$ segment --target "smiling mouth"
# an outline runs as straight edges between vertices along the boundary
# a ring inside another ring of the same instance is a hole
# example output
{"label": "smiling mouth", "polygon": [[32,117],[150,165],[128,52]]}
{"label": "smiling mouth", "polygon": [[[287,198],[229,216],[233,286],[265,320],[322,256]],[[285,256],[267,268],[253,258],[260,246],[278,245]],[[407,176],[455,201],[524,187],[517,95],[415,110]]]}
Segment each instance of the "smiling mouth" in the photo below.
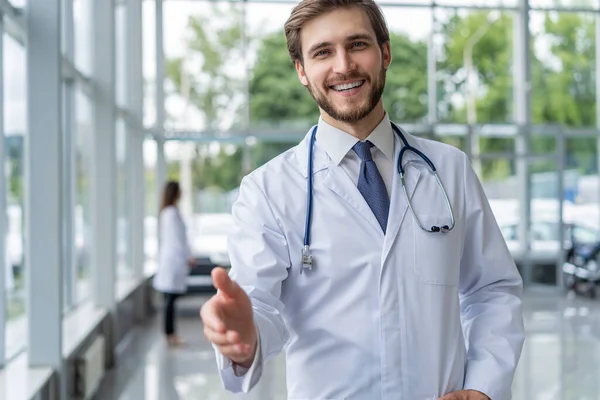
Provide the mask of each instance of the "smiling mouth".
{"label": "smiling mouth", "polygon": [[339,92],[345,92],[357,88],[361,86],[365,83],[365,80],[361,80],[354,82],[345,84],[335,85],[330,86],[330,88]]}

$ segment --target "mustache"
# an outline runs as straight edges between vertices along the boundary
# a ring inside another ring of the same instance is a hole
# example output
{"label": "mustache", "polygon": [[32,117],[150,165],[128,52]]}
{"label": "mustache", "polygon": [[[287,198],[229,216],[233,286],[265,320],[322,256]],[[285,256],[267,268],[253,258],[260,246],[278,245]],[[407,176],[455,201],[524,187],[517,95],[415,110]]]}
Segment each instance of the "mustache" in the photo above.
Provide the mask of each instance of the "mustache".
{"label": "mustache", "polygon": [[367,77],[357,73],[352,73],[354,74],[342,75],[337,76],[335,80],[328,81],[324,84],[328,87],[336,85],[349,80],[367,80]]}

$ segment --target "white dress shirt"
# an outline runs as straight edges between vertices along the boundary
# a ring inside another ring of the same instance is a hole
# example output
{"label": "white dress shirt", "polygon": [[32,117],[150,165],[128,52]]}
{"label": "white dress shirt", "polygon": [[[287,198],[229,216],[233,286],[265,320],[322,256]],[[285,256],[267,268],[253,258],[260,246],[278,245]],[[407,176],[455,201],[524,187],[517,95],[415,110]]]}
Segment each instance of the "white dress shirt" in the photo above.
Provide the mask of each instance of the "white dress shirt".
{"label": "white dress shirt", "polygon": [[[359,140],[352,135],[330,125],[320,118],[316,138],[316,142],[327,154],[335,164],[340,166],[348,175],[357,186],[358,182],[361,161],[357,154],[351,149]],[[372,157],[384,181],[389,198],[391,192],[394,170],[395,146],[394,133],[387,112],[382,120],[366,139],[375,145],[371,148]]]}

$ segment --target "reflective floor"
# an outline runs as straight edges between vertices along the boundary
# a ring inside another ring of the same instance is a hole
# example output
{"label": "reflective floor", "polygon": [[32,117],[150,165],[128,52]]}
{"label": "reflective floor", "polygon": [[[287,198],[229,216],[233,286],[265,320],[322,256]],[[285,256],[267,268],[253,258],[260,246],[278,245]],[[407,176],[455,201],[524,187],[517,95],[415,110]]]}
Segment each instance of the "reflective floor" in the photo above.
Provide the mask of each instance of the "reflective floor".
{"label": "reflective floor", "polygon": [[[191,400],[252,399],[270,400],[285,399],[285,365],[281,355],[270,363],[258,387],[250,395],[232,395],[222,389],[217,373],[212,348],[203,337],[201,324],[197,312],[204,299],[197,297],[184,299],[180,305],[178,329],[189,344],[184,348],[173,349],[166,346],[160,334],[159,321],[155,320],[137,330],[129,339],[129,343],[119,360],[118,368],[106,378],[98,398],[113,400]],[[562,296],[543,290],[529,290],[524,295],[525,322],[528,335],[514,383],[513,400],[569,400],[574,399],[583,400],[600,399],[600,300],[595,301],[569,296]]]}

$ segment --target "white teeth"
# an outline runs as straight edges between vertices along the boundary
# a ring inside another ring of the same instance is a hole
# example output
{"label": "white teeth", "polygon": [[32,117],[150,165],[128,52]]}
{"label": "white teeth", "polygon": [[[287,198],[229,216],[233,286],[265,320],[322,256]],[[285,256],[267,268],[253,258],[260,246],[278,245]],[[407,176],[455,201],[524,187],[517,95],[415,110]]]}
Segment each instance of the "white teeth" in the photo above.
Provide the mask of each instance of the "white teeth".
{"label": "white teeth", "polygon": [[360,86],[365,82],[361,80],[356,82],[345,84],[340,85],[336,85],[332,86],[333,89],[339,91],[352,89]]}

